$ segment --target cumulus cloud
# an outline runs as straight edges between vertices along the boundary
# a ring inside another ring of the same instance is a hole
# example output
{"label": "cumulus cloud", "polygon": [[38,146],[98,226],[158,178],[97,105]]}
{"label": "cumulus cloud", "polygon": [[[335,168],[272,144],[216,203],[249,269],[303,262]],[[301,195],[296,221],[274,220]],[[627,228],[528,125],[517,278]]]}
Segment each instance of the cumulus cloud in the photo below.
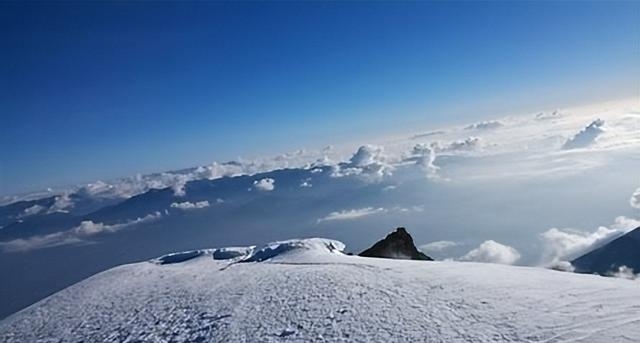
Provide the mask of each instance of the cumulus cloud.
{"label": "cumulus cloud", "polygon": [[300,187],[304,188],[308,188],[312,187],[311,179],[309,177],[301,182]]}
{"label": "cumulus cloud", "polygon": [[625,266],[620,266],[618,269],[607,274],[610,276],[627,279],[630,280],[634,280],[639,277],[637,276],[640,274],[636,274],[632,268]]}
{"label": "cumulus cloud", "polygon": [[95,198],[116,199],[125,199],[148,191],[152,189],[158,189],[171,188],[175,196],[183,196],[186,194],[184,186],[188,182],[197,179],[205,178],[204,172],[200,173],[196,167],[196,171],[184,172],[168,172],[143,175],[138,174],[132,177],[120,178],[110,182],[106,182],[99,180],[93,183],[86,184],[78,189],[77,193]]}
{"label": "cumulus cloud", "polygon": [[435,164],[436,156],[437,158],[436,151],[437,146],[434,142],[430,145],[422,144],[417,144],[413,147],[412,152],[412,158],[415,160],[416,164],[424,169],[426,173],[428,178],[438,178],[438,170],[441,168]]}
{"label": "cumulus cloud", "polygon": [[171,208],[175,208],[183,210],[187,210],[200,209],[205,208],[210,206],[210,205],[209,201],[205,200],[206,201],[201,201],[193,203],[188,201],[184,202],[178,202],[180,203],[175,202],[170,205]]}
{"label": "cumulus cloud", "polygon": [[68,212],[68,209],[74,206],[74,204],[70,197],[71,196],[67,193],[63,193],[63,194],[56,196],[53,203],[48,210],[47,213],[62,212]]}
{"label": "cumulus cloud", "polygon": [[610,227],[613,229],[626,233],[640,226],[640,220],[623,216],[619,216],[615,218],[614,222]]}
{"label": "cumulus cloud", "polygon": [[632,230],[636,227],[640,225],[640,221],[622,216],[616,218],[614,223],[608,227],[601,226],[592,232],[583,231],[570,228],[558,229],[560,228],[552,228],[542,233],[540,237],[543,243],[543,256],[542,263],[548,265],[552,265],[562,261],[569,261],[579,257],[588,252]]}
{"label": "cumulus cloud", "polygon": [[631,206],[635,208],[640,209],[640,187],[636,189],[632,195],[629,201]]}
{"label": "cumulus cloud", "polygon": [[317,220],[317,223],[328,221],[347,220],[351,220],[360,218],[387,211],[383,208],[366,207],[366,208],[346,210],[338,211],[330,213],[326,216]]}
{"label": "cumulus cloud", "polygon": [[419,247],[421,251],[428,252],[441,252],[457,246],[459,245],[459,243],[452,241],[442,240],[444,241],[437,241],[422,245]]}
{"label": "cumulus cloud", "polygon": [[275,180],[271,178],[262,178],[264,179],[256,180],[253,183],[253,188],[254,188],[261,191],[270,191],[274,190],[275,186]]}
{"label": "cumulus cloud", "polygon": [[550,265],[549,263],[548,268],[559,271],[568,272],[573,272],[575,271],[575,267],[568,261],[563,261],[559,260],[557,261],[553,261]]}
{"label": "cumulus cloud", "polygon": [[567,150],[587,147],[594,143],[597,137],[605,131],[601,128],[603,127],[605,122],[601,119],[597,119],[586,127],[574,136],[568,139],[563,145],[562,149]]}
{"label": "cumulus cloud", "polygon": [[384,177],[392,174],[394,167],[389,163],[386,155],[385,155],[382,147],[370,145],[363,145],[354,153],[349,162],[338,164],[333,166],[332,177],[339,177],[359,175],[369,180],[378,181]]}
{"label": "cumulus cloud", "polygon": [[555,263],[559,261],[566,261],[575,259],[591,249],[620,235],[619,231],[611,229],[602,226],[593,232],[586,232],[573,229],[564,229],[552,228],[542,233],[541,238],[544,244],[545,252],[544,260],[548,263]]}
{"label": "cumulus cloud", "polygon": [[190,181],[190,177],[188,175],[184,175],[178,174],[179,175],[175,175],[175,179],[171,186],[172,190],[174,191],[174,195],[180,197],[185,196],[186,194],[185,186],[188,181]]}
{"label": "cumulus cloud", "polygon": [[472,124],[466,127],[465,126],[465,130],[485,130],[498,128],[503,126],[503,125],[500,121],[494,120],[492,121],[484,121]]}
{"label": "cumulus cloud", "polygon": [[79,225],[69,230],[57,232],[45,235],[40,235],[0,242],[0,249],[4,252],[16,252],[27,251],[70,244],[77,244],[88,243],[83,239],[102,233],[111,233],[139,224],[154,221],[158,219],[163,215],[159,212],[156,212],[143,217],[115,224],[106,224],[99,222],[97,223],[90,220],[86,221],[82,221]]}
{"label": "cumulus cloud", "polygon": [[489,240],[484,242],[477,248],[470,251],[459,259],[463,261],[469,261],[491,263],[506,264],[510,265],[513,264],[519,260],[521,256],[517,250],[509,246],[501,244],[492,240]]}
{"label": "cumulus cloud", "polygon": [[46,210],[47,209],[43,206],[36,204],[32,206],[25,209],[22,214],[19,215],[18,218],[22,218],[38,214]]}
{"label": "cumulus cloud", "polygon": [[481,148],[482,144],[482,140],[478,137],[472,137],[474,136],[461,140],[457,140],[449,143],[449,144],[439,147],[439,150],[452,152],[453,151],[472,151]]}

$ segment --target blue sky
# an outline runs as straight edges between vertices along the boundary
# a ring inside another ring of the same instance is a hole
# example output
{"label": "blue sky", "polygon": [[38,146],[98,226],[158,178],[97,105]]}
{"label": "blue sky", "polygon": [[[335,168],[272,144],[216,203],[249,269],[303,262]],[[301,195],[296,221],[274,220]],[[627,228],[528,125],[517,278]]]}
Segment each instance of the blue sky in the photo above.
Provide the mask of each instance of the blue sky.
{"label": "blue sky", "polygon": [[506,114],[638,94],[640,71],[640,4],[631,2],[495,3],[357,3],[189,3],[96,3],[36,4],[4,3],[0,5],[1,44],[0,123],[0,194],[8,194],[52,186],[191,166],[221,160],[337,143],[357,137],[366,137]]}

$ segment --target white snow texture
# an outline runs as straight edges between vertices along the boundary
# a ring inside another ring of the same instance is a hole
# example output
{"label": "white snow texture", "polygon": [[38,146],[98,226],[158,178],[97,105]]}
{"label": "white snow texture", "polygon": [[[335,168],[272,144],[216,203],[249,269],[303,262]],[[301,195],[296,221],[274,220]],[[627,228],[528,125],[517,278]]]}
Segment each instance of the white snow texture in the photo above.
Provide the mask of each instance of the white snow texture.
{"label": "white snow texture", "polygon": [[622,279],[567,273],[538,268],[459,262],[404,261],[350,256],[340,253],[344,246],[341,242],[322,239],[280,241],[260,247],[212,249],[171,254],[152,261],[121,266],[101,273],[49,297],[11,316],[0,322],[0,341],[8,343],[21,342],[367,342],[640,342],[639,282]]}

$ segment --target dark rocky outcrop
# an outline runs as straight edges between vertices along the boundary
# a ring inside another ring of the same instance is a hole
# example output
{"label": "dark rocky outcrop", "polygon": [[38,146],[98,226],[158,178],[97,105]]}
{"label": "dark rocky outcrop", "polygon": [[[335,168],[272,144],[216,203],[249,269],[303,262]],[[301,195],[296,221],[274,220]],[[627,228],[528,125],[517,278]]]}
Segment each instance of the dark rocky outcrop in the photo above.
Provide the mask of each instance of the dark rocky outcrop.
{"label": "dark rocky outcrop", "polygon": [[434,260],[418,250],[415,246],[412,237],[403,227],[399,227],[393,232],[387,235],[384,239],[377,242],[370,248],[360,253],[359,256],[398,259],[423,260],[430,261]]}
{"label": "dark rocky outcrop", "polygon": [[576,272],[583,273],[596,273],[602,275],[607,275],[618,270],[619,267],[624,266],[631,268],[636,272],[640,271],[640,226],[622,236],[598,248],[587,253],[571,262],[574,267]]}

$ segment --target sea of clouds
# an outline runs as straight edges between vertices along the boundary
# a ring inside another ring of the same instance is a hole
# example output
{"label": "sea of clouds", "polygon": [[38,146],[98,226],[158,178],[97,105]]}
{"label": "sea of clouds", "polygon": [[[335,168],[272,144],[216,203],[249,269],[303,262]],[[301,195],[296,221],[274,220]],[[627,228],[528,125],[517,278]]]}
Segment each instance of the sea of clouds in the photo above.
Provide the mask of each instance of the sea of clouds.
{"label": "sea of clouds", "polygon": [[[640,205],[640,107],[636,101],[621,101],[582,107],[491,119],[460,126],[408,133],[404,137],[376,138],[375,143],[355,146],[328,147],[316,150],[302,149],[281,155],[222,162],[181,170],[128,177],[107,181],[100,180],[67,189],[4,197],[3,204],[54,196],[50,206],[32,205],[14,217],[16,221],[58,212],[72,213],[80,201],[102,199],[117,203],[156,189],[170,189],[175,199],[166,209],[112,223],[84,221],[78,226],[45,235],[36,235],[0,241],[0,249],[7,253],[79,243],[103,233],[114,233],[171,215],[172,211],[193,213],[219,207],[225,203],[225,199],[206,200],[190,199],[186,185],[194,181],[258,175],[241,193],[248,197],[276,194],[281,186],[292,181],[275,178],[270,172],[286,169],[307,171],[309,176],[295,181],[299,194],[323,194],[317,183],[317,179],[356,183],[368,189],[380,188],[374,199],[364,200],[360,197],[350,203],[337,199],[344,196],[337,188],[344,184],[332,183],[332,193],[322,200],[341,205],[321,215],[309,215],[309,225],[338,227],[341,231],[373,222],[377,218],[398,218],[397,225],[416,224],[417,238],[438,236],[419,243],[424,251],[439,258],[511,264],[559,265],[640,225],[637,218]],[[247,220],[256,220],[251,213],[246,213]],[[287,218],[285,207],[278,215]],[[577,227],[587,221],[594,224]]]}

